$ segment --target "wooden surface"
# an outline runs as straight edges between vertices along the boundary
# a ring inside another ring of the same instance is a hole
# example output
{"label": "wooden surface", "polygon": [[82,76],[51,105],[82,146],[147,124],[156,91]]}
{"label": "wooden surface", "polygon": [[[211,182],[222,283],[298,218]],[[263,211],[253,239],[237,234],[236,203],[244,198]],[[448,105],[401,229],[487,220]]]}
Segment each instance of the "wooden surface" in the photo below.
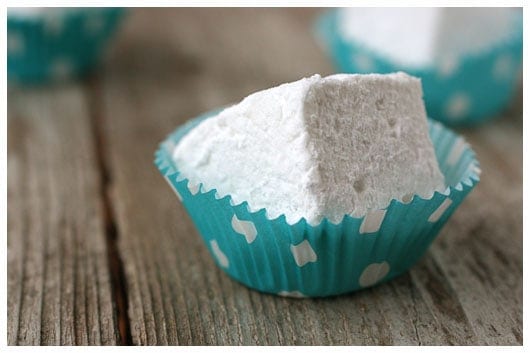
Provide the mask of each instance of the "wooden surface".
{"label": "wooden surface", "polygon": [[118,338],[109,271],[100,188],[100,174],[97,167],[93,134],[85,93],[79,86],[13,93],[9,95],[8,111],[8,206],[8,343],[13,344],[115,344]]}
{"label": "wooden surface", "polygon": [[314,73],[329,74],[333,69],[311,35],[309,27],[318,10],[284,9],[217,10],[213,9],[133,10],[99,74],[87,80],[53,87],[8,90],[8,344],[261,344],[403,344],[418,345],[457,344],[522,345],[522,101],[520,96],[500,119],[473,130],[461,130],[478,154],[484,174],[479,185],[449,221],[425,257],[411,271],[389,283],[349,295],[325,299],[294,300],[261,294],[232,281],[216,267],[184,210],[153,164],[153,154],[158,144],[173,128],[202,112],[236,101],[251,92]]}

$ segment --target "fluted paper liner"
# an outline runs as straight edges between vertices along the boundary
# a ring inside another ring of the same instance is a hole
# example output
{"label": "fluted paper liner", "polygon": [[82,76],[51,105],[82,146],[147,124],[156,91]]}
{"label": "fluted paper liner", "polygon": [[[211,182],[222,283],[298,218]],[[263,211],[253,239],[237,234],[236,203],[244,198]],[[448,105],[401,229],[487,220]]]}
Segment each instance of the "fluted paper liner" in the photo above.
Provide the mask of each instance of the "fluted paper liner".
{"label": "fluted paper liner", "polygon": [[66,9],[56,14],[50,13],[33,16],[8,15],[7,24],[8,28],[7,41],[7,69],[9,81],[19,83],[41,83],[67,79],[79,76],[85,73],[96,65],[107,43],[116,30],[125,10],[117,8],[77,9]]}
{"label": "fluted paper liner", "polygon": [[445,57],[433,64],[423,68],[408,67],[396,63],[361,44],[344,39],[339,30],[339,10],[330,10],[318,18],[315,27],[316,36],[323,48],[330,56],[335,66],[339,71],[349,73],[387,73],[403,71],[422,79],[424,98],[428,114],[432,118],[451,125],[471,125],[485,121],[499,113],[510,102],[519,81],[522,67],[522,30],[523,26],[522,17],[515,17],[513,36],[508,40],[480,52],[458,58]]}
{"label": "fluted paper liner", "polygon": [[246,201],[234,206],[230,195],[220,198],[215,190],[203,191],[202,184],[194,185],[181,175],[172,158],[172,151],[181,138],[201,121],[216,113],[208,113],[181,126],[161,144],[155,155],[155,163],[186,209],[216,262],[225,272],[238,281],[250,287],[264,292],[293,297],[317,297],[334,295],[358,290],[390,279],[408,270],[424,253],[447,220],[479,180],[480,169],[474,153],[463,139],[445,128],[439,123],[429,120],[429,131],[441,169],[449,186],[444,193],[435,192],[430,199],[424,199],[416,195],[406,203],[400,200],[392,200],[384,210],[371,210],[365,217],[357,218],[346,215],[338,225],[324,219],[318,226],[311,226],[303,218],[295,224],[288,224],[284,215],[274,219],[268,218],[265,209],[251,212]]}

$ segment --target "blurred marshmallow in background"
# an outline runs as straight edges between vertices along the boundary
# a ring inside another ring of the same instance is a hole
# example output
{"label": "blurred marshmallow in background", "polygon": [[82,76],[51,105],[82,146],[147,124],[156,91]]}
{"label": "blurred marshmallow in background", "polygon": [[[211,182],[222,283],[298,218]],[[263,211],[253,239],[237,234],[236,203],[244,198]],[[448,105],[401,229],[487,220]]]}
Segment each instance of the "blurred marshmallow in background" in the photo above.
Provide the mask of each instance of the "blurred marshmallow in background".
{"label": "blurred marshmallow in background", "polygon": [[118,27],[123,16],[124,10],[119,8],[8,8],[7,15],[7,63],[8,81],[19,83],[43,83],[74,78],[87,73],[96,66],[106,46]]}
{"label": "blurred marshmallow in background", "polygon": [[372,72],[388,73],[401,70],[422,78],[428,114],[433,118],[452,125],[470,125],[484,121],[498,113],[509,103],[518,84],[522,65],[522,14],[520,9],[506,8],[349,8],[330,11],[322,16],[317,23],[317,35],[340,71],[365,73]]}

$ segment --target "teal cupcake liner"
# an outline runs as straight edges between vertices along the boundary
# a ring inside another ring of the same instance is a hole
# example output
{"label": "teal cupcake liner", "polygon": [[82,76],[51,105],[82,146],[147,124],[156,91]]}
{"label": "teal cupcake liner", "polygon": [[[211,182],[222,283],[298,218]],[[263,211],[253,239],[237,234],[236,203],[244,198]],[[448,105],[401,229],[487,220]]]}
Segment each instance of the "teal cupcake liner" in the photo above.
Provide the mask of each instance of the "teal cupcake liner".
{"label": "teal cupcake liner", "polygon": [[116,30],[125,11],[120,8],[70,8],[32,16],[8,15],[7,24],[7,65],[8,81],[20,83],[42,83],[67,79],[77,77],[86,73],[96,65],[106,45]]}
{"label": "teal cupcake liner", "polygon": [[259,291],[293,297],[319,297],[335,295],[354,291],[386,281],[407,271],[425,252],[449,217],[479,181],[480,168],[474,153],[463,139],[445,128],[439,123],[429,120],[429,132],[435,147],[436,155],[448,186],[444,193],[435,192],[430,199],[424,199],[416,195],[409,200],[392,200],[385,209],[370,211],[365,217],[357,218],[346,215],[340,223],[335,224],[325,219],[317,226],[311,226],[303,218],[295,224],[288,224],[284,215],[274,219],[268,217],[265,209],[251,211],[247,202],[235,205],[230,196],[219,197],[216,190],[204,190],[202,184],[197,185],[182,176],[172,158],[172,151],[184,135],[202,121],[218,112],[210,112],[191,121],[176,130],[160,146],[155,155],[155,164],[186,209],[218,266],[234,279]]}
{"label": "teal cupcake liner", "polygon": [[435,66],[420,68],[407,67],[395,63],[362,45],[344,39],[339,30],[339,10],[332,10],[321,15],[316,22],[315,29],[317,38],[332,59],[335,66],[340,72],[355,73],[385,73],[404,71],[422,79],[424,98],[428,115],[434,119],[450,125],[473,125],[489,120],[505,108],[513,96],[518,84],[522,67],[522,32],[523,24],[521,15],[514,24],[515,32],[511,40],[493,46],[486,51],[456,59],[442,61]]}

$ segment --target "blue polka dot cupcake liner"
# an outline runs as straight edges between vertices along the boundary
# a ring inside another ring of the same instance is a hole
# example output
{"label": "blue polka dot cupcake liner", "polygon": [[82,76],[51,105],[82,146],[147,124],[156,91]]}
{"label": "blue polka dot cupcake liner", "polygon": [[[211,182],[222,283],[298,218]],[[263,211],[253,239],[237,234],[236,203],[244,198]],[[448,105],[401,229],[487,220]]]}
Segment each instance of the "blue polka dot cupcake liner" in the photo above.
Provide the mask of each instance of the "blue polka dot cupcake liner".
{"label": "blue polka dot cupcake liner", "polygon": [[124,9],[118,8],[92,8],[86,9],[73,8],[46,12],[29,16],[17,15],[8,15],[7,24],[7,67],[8,81],[16,83],[44,83],[52,81],[59,81],[81,76],[96,66],[105,47],[115,32],[124,14]]}
{"label": "blue polka dot cupcake liner", "polygon": [[510,40],[494,46],[483,52],[457,59],[449,57],[432,66],[419,69],[396,64],[362,45],[344,39],[339,30],[339,10],[331,10],[320,16],[315,24],[315,31],[318,41],[329,55],[338,70],[349,73],[387,73],[403,71],[422,79],[425,104],[429,116],[448,125],[470,126],[489,120],[502,111],[510,102],[518,86],[522,68],[522,32],[523,24],[521,15],[514,23],[515,32]]}
{"label": "blue polka dot cupcake liner", "polygon": [[325,219],[317,226],[309,225],[303,218],[295,224],[288,224],[284,215],[274,219],[269,218],[265,209],[251,212],[247,202],[235,205],[230,196],[220,197],[215,189],[207,191],[203,190],[202,184],[194,184],[181,175],[172,158],[172,152],[182,137],[194,127],[217,112],[211,112],[190,121],[171,134],[161,144],[155,155],[155,164],[184,206],[218,266],[234,279],[257,291],[292,297],[325,297],[355,291],[387,281],[405,272],[421,258],[450,216],[479,181],[480,168],[474,153],[466,141],[435,121],[429,120],[429,133],[435,147],[436,155],[448,186],[443,193],[436,192],[427,200],[416,195],[406,200],[392,200],[385,209],[369,211],[364,217],[358,218],[346,215],[338,225]]}

